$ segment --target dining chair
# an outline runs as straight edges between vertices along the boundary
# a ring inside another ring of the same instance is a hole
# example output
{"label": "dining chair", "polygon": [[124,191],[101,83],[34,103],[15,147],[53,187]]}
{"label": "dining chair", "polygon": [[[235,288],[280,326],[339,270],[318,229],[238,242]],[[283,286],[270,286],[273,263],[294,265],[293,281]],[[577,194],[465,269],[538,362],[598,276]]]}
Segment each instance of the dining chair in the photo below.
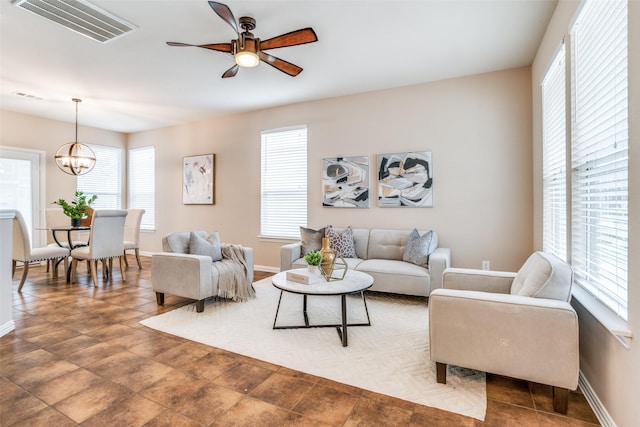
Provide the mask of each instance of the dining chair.
{"label": "dining chair", "polygon": [[[70,218],[64,214],[62,208],[45,208],[45,214],[46,228],[50,229],[56,227],[66,227],[70,225]],[[81,245],[86,245],[88,241],[80,239],[77,231],[72,231],[72,241],[70,242],[60,241],[60,244],[65,247],[69,248],[69,243],[71,243],[71,247],[75,247]],[[54,241],[53,236],[51,231],[47,233],[47,241],[50,246],[60,246]]]}
{"label": "dining chair", "polygon": [[[13,259],[12,264],[12,278],[15,273],[18,261],[23,263],[23,273],[18,288],[18,292],[20,292],[28,275],[29,267],[31,262],[47,261],[51,260],[55,261],[64,260],[65,272],[68,266],[68,257],[70,252],[68,248],[61,247],[57,245],[38,248],[32,248],[30,238],[25,220],[20,212],[17,210],[13,220],[12,255]],[[53,269],[53,277],[57,277],[57,261]]]}
{"label": "dining chair", "polygon": [[98,286],[97,274],[98,260],[104,263],[108,261],[109,265],[108,269],[103,269],[103,278],[105,279],[112,274],[112,264],[113,258],[119,258],[122,281],[126,281],[123,258],[124,250],[124,233],[125,219],[127,215],[127,210],[105,209],[98,209],[93,213],[88,245],[79,247],[72,249],[70,253],[72,261],[69,281],[74,282],[77,274],[77,262],[80,260],[88,262],[90,272],[94,286]]}
{"label": "dining chair", "polygon": [[128,214],[125,221],[124,242],[124,258],[125,264],[128,268],[128,261],[126,255],[126,250],[134,250],[136,259],[139,269],[142,269],[139,254],[139,249],[140,229],[142,217],[145,213],[145,209],[128,209]]}

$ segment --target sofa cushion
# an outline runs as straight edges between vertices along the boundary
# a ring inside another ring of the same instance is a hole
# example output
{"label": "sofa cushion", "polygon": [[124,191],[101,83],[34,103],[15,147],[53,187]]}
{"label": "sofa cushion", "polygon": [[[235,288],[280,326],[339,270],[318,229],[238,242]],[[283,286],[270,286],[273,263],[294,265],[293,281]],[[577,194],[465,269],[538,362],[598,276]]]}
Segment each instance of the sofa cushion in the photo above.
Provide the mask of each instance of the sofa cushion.
{"label": "sofa cushion", "polygon": [[[162,240],[163,251],[168,252],[178,253],[189,254],[189,248],[190,236],[192,232],[187,231],[185,232],[174,232],[166,235]],[[194,231],[197,235],[203,238],[207,238],[207,233],[204,231]]]}
{"label": "sofa cushion", "polygon": [[437,248],[437,240],[434,245],[434,231],[429,231],[421,236],[417,229],[413,229],[408,238],[405,246],[402,260],[408,262],[424,267],[428,267],[429,255]]}
{"label": "sofa cushion", "polygon": [[573,280],[573,272],[571,266],[553,255],[538,251],[531,255],[520,269],[513,281],[511,288],[511,294],[532,297],[554,299],[564,301],[569,301],[571,294],[571,288]]}
{"label": "sofa cushion", "polygon": [[205,239],[194,232],[190,232],[189,250],[189,254],[208,256],[212,257],[212,261],[220,261],[222,257],[220,242],[218,232],[215,231]]}
{"label": "sofa cushion", "polygon": [[301,257],[310,252],[316,251],[321,249],[322,245],[322,240],[325,236],[325,226],[317,230],[300,226],[301,248]]}
{"label": "sofa cushion", "polygon": [[353,232],[350,226],[340,232],[332,227],[328,227],[326,231],[326,237],[328,237],[330,242],[330,246],[336,253],[336,255],[345,258],[357,258],[355,247]]}
{"label": "sofa cushion", "polygon": [[410,232],[409,230],[399,230],[373,229],[370,232],[368,251],[368,259],[382,259],[402,261],[404,252],[404,248]]}

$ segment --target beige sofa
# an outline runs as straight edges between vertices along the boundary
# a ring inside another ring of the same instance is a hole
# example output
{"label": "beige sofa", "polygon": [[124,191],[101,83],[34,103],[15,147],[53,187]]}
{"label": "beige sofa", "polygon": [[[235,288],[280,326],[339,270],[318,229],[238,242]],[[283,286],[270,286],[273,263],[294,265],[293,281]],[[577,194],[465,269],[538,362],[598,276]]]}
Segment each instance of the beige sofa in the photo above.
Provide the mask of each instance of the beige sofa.
{"label": "beige sofa", "polygon": [[429,329],[430,357],[436,364],[438,382],[446,383],[446,365],[450,364],[549,385],[553,386],[553,403],[555,411],[566,413],[568,400],[568,390],[577,389],[579,369],[579,339],[577,314],[569,303],[573,278],[571,266],[554,256],[543,252],[534,252],[517,273],[454,268],[445,270],[443,277],[443,288],[432,291],[429,300]]}
{"label": "beige sofa", "polygon": [[[354,228],[353,233],[356,254],[357,258],[345,258],[349,268],[369,274],[374,278],[374,283],[370,290],[384,292],[428,297],[431,290],[442,287],[442,274],[446,268],[451,266],[450,248],[437,248],[430,256],[427,268],[403,261],[404,248],[411,230],[370,229]],[[301,256],[301,241],[281,246],[281,271],[306,267],[307,263]],[[339,232],[345,229],[337,228]],[[421,236],[425,232],[420,230]]]}

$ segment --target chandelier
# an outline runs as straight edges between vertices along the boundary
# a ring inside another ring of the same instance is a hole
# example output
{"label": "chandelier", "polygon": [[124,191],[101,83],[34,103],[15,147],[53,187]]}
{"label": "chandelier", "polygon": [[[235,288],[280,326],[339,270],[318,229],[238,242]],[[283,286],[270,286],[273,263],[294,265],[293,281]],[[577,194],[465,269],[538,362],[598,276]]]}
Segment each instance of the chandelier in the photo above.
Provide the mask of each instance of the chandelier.
{"label": "chandelier", "polygon": [[88,146],[78,142],[78,104],[82,99],[74,98],[71,100],[76,103],[75,138],[75,142],[70,142],[63,145],[56,151],[55,160],[58,167],[64,172],[71,175],[82,175],[91,171],[95,165],[96,161],[96,156],[92,149]]}

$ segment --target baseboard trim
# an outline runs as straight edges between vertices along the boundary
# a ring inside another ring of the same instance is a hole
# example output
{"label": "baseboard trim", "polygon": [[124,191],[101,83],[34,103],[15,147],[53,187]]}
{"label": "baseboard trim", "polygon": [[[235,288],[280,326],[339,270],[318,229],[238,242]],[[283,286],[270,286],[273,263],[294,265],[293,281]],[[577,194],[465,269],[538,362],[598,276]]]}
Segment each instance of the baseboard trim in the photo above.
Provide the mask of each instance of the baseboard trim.
{"label": "baseboard trim", "polygon": [[259,265],[254,265],[254,270],[263,271],[265,272],[276,273],[280,272],[280,269],[276,267]]}
{"label": "baseboard trim", "polygon": [[0,326],[0,337],[1,337],[9,333],[14,330],[15,330],[15,323],[13,319],[8,321],[1,325]]}
{"label": "baseboard trim", "polygon": [[585,398],[590,405],[595,415],[600,423],[603,427],[617,427],[616,423],[606,409],[581,371],[579,374],[578,384]]}

